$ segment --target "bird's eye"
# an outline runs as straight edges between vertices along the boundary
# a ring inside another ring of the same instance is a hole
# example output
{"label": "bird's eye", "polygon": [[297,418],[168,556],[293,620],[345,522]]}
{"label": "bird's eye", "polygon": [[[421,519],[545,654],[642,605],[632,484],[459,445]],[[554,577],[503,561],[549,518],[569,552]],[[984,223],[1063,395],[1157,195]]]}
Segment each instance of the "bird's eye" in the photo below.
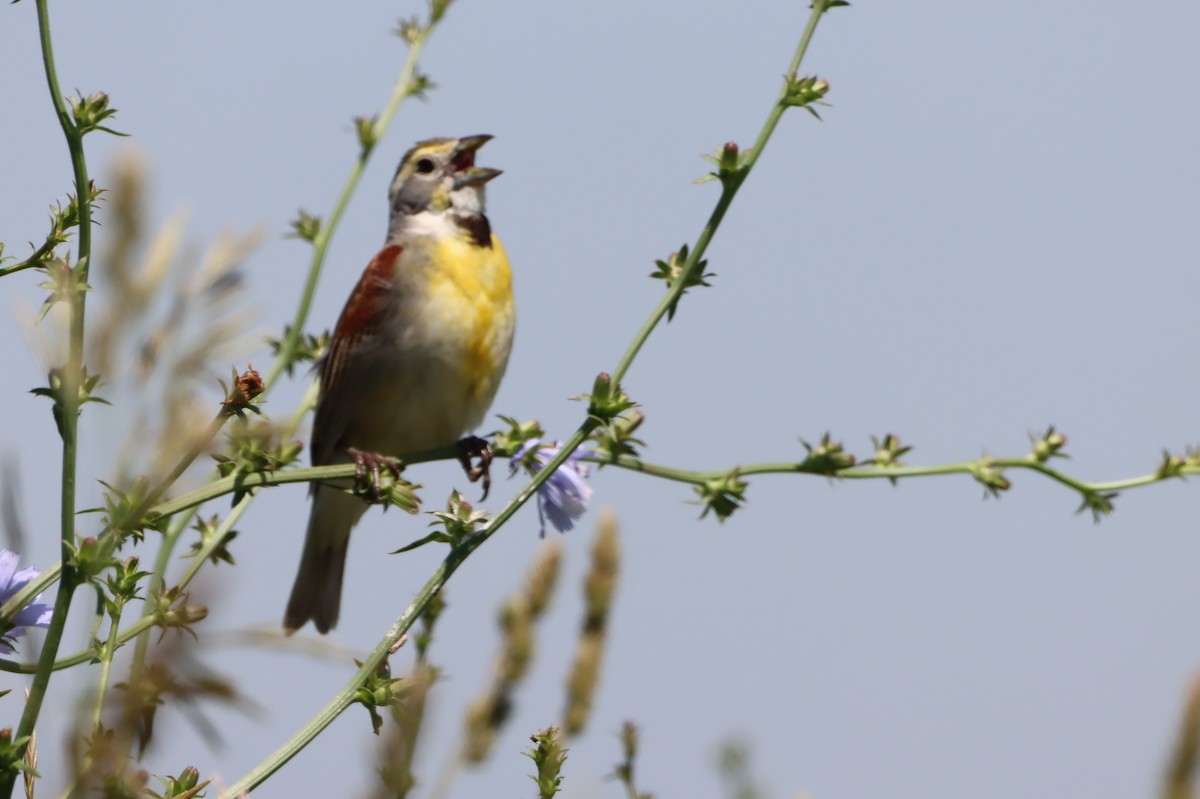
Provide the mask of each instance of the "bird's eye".
{"label": "bird's eye", "polygon": [[434,162],[428,158],[422,158],[417,162],[416,167],[417,172],[421,174],[428,174],[433,172],[435,168]]}

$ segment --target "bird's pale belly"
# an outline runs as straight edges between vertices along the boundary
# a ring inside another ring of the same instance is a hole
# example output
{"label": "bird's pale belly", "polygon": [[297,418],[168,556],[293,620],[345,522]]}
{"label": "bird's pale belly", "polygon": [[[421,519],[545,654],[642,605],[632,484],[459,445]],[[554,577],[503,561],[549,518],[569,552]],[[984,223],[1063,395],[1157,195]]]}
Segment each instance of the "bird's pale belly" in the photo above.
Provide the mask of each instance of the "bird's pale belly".
{"label": "bird's pale belly", "polygon": [[[360,411],[347,415],[351,421],[345,432],[344,445],[390,455],[449,446],[481,423],[491,403],[506,365],[512,326],[494,318],[460,313],[457,317],[437,320],[437,314],[430,314],[437,323],[420,329],[411,325],[393,330],[402,346],[382,348],[375,357],[363,358],[362,390],[355,399]],[[427,304],[423,311],[434,310]]]}
{"label": "bird's pale belly", "polygon": [[391,364],[376,363],[376,368],[384,370],[372,376],[357,399],[368,408],[367,412],[354,415],[345,435],[345,445],[396,456],[406,452],[449,446],[480,423],[492,399],[498,378],[489,381],[488,390],[481,392],[477,381],[456,364],[427,353],[409,355]]}

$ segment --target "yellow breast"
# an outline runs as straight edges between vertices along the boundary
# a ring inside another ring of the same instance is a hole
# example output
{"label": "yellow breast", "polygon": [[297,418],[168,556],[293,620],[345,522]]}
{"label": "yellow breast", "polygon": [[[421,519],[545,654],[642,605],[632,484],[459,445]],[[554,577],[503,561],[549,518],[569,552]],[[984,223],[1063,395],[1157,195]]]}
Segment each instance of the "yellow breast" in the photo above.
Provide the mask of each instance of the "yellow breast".
{"label": "yellow breast", "polygon": [[444,237],[432,245],[435,250],[429,264],[426,304],[431,335],[444,349],[444,356],[457,364],[468,415],[481,417],[491,402],[507,364],[515,325],[512,278],[507,256],[498,238],[492,235],[490,248],[478,246],[460,237]]}

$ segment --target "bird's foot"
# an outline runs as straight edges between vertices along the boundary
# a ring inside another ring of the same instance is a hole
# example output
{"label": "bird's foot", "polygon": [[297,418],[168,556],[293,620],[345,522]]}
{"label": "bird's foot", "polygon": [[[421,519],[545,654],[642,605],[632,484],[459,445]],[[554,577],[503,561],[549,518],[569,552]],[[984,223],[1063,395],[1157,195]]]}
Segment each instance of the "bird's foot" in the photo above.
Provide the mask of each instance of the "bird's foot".
{"label": "bird's foot", "polygon": [[[476,436],[467,436],[456,443],[460,453],[459,460],[470,482],[476,482],[482,480],[483,494],[480,501],[486,500],[491,486],[490,469],[493,459],[493,454],[489,441]],[[475,458],[479,458],[479,465],[475,467],[471,461]]]}
{"label": "bird's foot", "polygon": [[381,471],[385,469],[396,479],[400,478],[401,469],[399,461],[395,458],[372,452],[363,451],[353,447],[347,447],[347,451],[356,465],[355,480],[355,489],[358,493],[371,496],[376,502],[382,501],[383,496],[381,482]]}

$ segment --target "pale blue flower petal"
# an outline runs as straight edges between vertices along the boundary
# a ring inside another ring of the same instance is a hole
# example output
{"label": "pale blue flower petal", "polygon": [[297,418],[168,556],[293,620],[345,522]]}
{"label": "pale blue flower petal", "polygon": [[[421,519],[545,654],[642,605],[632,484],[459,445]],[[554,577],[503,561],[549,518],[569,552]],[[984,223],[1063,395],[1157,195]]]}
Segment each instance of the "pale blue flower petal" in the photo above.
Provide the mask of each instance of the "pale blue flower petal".
{"label": "pale blue flower petal", "polygon": [[18,554],[7,549],[0,549],[0,596],[6,596],[11,595],[12,591],[10,587],[16,572],[16,568],[18,561]]}
{"label": "pale blue flower petal", "polygon": [[[15,652],[12,641],[24,635],[28,627],[48,627],[53,611],[52,606],[38,601],[42,595],[38,595],[32,602],[18,612],[11,621],[12,628],[0,632],[0,654],[11,654]],[[39,574],[39,570],[33,567],[17,570],[19,555],[9,550],[0,548],[0,604],[4,603],[23,588],[31,580]]]}
{"label": "pale blue flower petal", "polygon": [[[579,460],[592,453],[586,451],[576,450],[539,489],[538,496],[539,519],[541,524],[541,535],[545,536],[545,523],[547,519],[560,532],[570,531],[585,511],[593,491],[584,481],[588,471],[587,465]],[[560,445],[557,441],[553,445],[542,447],[539,439],[532,439],[525,442],[510,461],[510,473],[514,473],[523,464],[535,475],[558,453]],[[535,453],[529,457],[531,449]]]}

